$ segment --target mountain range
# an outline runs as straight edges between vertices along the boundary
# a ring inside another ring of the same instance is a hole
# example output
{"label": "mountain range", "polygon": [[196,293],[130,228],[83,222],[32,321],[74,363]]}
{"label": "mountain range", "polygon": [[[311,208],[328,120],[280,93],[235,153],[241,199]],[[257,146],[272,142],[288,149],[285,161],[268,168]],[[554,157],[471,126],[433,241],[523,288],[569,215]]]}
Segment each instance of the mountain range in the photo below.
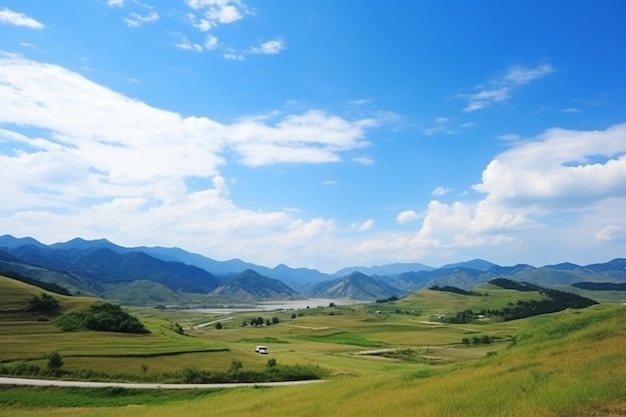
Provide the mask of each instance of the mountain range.
{"label": "mountain range", "polygon": [[568,286],[580,282],[603,283],[626,283],[626,259],[617,258],[608,262],[582,266],[568,262],[540,267],[523,264],[503,266],[479,259],[451,264],[436,268],[419,263],[399,263],[369,267],[359,266],[346,267],[333,274],[326,274],[314,269],[294,268],[282,264],[272,268],[253,264],[237,259],[219,261],[178,248],[150,247],[122,247],[105,239],[89,240],[78,238],[65,242],[45,245],[30,237],[18,238],[8,235],[0,236],[0,274],[17,275],[63,286],[73,293],[99,296],[127,304],[186,304],[190,293],[242,301],[303,297],[348,298],[365,300],[399,296],[424,288],[448,285],[469,290],[494,278],[502,277],[545,286]]}

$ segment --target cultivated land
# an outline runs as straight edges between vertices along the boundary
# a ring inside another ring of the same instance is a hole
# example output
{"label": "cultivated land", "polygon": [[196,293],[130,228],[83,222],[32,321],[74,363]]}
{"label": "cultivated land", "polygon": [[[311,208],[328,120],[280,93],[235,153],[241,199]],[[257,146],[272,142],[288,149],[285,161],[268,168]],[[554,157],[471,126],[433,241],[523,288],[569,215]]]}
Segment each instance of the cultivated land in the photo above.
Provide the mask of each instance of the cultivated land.
{"label": "cultivated land", "polygon": [[[326,371],[328,381],[321,384],[267,388],[251,387],[229,390],[209,389],[150,391],[101,388],[0,387],[0,415],[23,416],[132,416],[284,416],[626,416],[626,305],[610,303],[506,322],[486,318],[463,324],[449,324],[436,320],[466,310],[499,309],[517,301],[543,298],[539,293],[508,290],[485,284],[476,290],[490,295],[480,297],[424,290],[394,302],[276,312],[205,314],[183,311],[133,308],[125,310],[139,318],[151,334],[130,334],[88,331],[62,332],[55,321],[62,314],[87,308],[95,299],[52,295],[60,303],[60,310],[48,315],[21,311],[33,296],[42,294],[41,289],[0,277],[0,367],[11,369],[35,366],[45,370],[48,353],[58,352],[63,360],[63,370],[88,379],[142,382],[180,382],[185,369],[227,372],[265,371],[271,358],[279,365],[319,366]],[[256,327],[241,325],[259,316],[267,319],[278,318],[279,324]],[[255,345],[269,346],[269,356],[254,353]],[[216,322],[210,326],[193,328],[200,323]],[[239,370],[232,371],[233,360],[241,365]]]}

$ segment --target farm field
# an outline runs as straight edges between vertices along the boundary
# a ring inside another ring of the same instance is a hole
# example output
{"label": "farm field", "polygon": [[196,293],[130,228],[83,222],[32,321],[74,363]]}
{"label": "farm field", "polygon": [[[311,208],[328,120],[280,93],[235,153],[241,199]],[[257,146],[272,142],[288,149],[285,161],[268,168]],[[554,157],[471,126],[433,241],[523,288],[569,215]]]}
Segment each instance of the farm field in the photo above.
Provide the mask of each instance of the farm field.
{"label": "farm field", "polygon": [[[26,364],[46,368],[46,355],[57,351],[63,359],[63,369],[78,374],[86,370],[120,381],[164,381],[164,375],[176,375],[188,369],[228,372],[234,360],[240,364],[241,371],[263,371],[271,360],[280,365],[318,366],[327,372],[326,383],[278,388],[240,388],[232,390],[198,390],[164,393],[115,389],[88,389],[0,387],[0,415],[23,416],[93,416],[128,416],[130,406],[134,416],[186,415],[241,416],[415,416],[626,416],[625,305],[601,304],[581,310],[572,310],[504,322],[486,318],[463,324],[445,323],[437,319],[468,309],[500,308],[515,301],[540,298],[539,293],[525,293],[486,285],[478,289],[489,296],[469,296],[425,290],[394,302],[270,312],[211,314],[177,310],[132,308],[126,310],[148,327],[149,335],[86,331],[62,332],[56,322],[56,316],[44,317],[19,311],[40,289],[0,277],[0,368]],[[60,302],[61,314],[89,306],[95,299],[53,295]],[[243,326],[259,316],[278,322],[267,326]],[[268,356],[253,352],[256,345],[269,346]]]}

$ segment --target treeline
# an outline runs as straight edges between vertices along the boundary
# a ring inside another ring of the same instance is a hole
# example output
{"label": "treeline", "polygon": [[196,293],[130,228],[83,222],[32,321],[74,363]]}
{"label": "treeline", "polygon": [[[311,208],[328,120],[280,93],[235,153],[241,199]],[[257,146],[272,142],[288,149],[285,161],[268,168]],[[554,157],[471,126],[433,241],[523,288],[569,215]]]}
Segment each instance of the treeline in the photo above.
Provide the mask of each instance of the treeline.
{"label": "treeline", "polygon": [[278,324],[280,321],[278,317],[272,317],[270,321],[270,319],[264,319],[263,317],[259,316],[259,317],[244,321],[242,325],[243,327],[252,326],[270,326],[274,324]]}
{"label": "treeline", "polygon": [[626,283],[606,283],[583,282],[579,282],[581,283],[576,283],[572,285],[574,287],[587,290],[602,291],[626,291]]}
{"label": "treeline", "polygon": [[33,278],[28,277],[18,272],[12,270],[8,270],[0,265],[0,275],[40,288],[47,291],[62,295],[70,296],[72,295],[68,289],[57,284],[44,282]]}
{"label": "treeline", "polygon": [[104,331],[145,334],[149,332],[137,318],[126,313],[119,306],[108,303],[103,303],[90,306],[89,310],[67,314],[59,319],[59,323],[64,331],[74,331],[85,330]]}
{"label": "treeline", "polygon": [[532,284],[524,282],[517,282],[509,279],[503,278],[496,278],[489,281],[489,283],[500,287],[506,289],[510,289],[525,292],[529,292],[541,290],[541,287],[536,286]]}
{"label": "treeline", "polygon": [[[505,307],[501,309],[484,309],[477,313],[471,310],[466,310],[458,313],[454,316],[441,318],[441,321],[452,323],[469,323],[481,317],[495,317],[507,321],[538,315],[557,312],[568,308],[579,309],[588,307],[597,303],[596,301],[572,293],[551,289],[547,289],[530,284],[522,283],[518,283],[507,279],[499,278],[489,282],[507,289],[517,289],[520,291],[538,291],[549,298],[541,300],[520,300],[515,303],[510,303]],[[528,288],[536,288],[531,290]],[[517,288],[524,288],[520,290]]]}
{"label": "treeline", "polygon": [[473,296],[486,296],[489,294],[472,291],[465,290],[457,287],[447,285],[441,286],[435,285],[428,288],[431,290],[444,292],[448,292],[462,295]]}
{"label": "treeline", "polygon": [[374,302],[379,303],[384,303],[396,301],[398,300],[398,297],[394,295],[389,297],[378,299]]}

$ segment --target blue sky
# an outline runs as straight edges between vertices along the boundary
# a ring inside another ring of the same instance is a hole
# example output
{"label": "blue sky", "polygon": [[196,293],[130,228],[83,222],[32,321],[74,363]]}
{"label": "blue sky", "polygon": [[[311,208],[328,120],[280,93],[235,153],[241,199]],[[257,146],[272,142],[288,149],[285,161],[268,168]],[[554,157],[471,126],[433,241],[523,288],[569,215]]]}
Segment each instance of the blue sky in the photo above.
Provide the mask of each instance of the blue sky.
{"label": "blue sky", "polygon": [[76,237],[105,238],[122,245],[177,246],[220,260],[238,258],[272,267],[280,263],[332,272],[344,266],[420,262],[435,266],[479,257],[501,264],[529,263],[537,266],[565,261],[580,263],[601,262],[626,255],[626,58],[624,51],[626,5],[621,1],[577,2],[553,1],[500,2],[495,0],[422,2],[275,0],[267,2],[239,0],[108,0],[60,1],[17,0],[0,2],[0,188],[0,233],[34,237],[47,244]]}

